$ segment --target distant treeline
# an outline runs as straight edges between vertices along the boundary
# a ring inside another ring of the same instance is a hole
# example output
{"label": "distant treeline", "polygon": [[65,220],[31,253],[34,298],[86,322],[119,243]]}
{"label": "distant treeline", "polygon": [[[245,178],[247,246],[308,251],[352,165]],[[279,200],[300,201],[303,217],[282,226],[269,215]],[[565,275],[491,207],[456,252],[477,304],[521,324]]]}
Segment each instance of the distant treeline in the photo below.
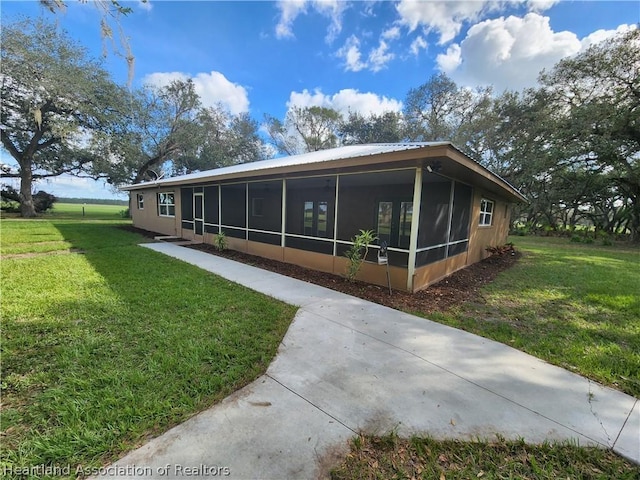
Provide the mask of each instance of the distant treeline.
{"label": "distant treeline", "polygon": [[128,206],[128,200],[106,199],[78,198],[58,197],[56,201],[61,203],[80,204],[88,204],[111,205],[115,205]]}

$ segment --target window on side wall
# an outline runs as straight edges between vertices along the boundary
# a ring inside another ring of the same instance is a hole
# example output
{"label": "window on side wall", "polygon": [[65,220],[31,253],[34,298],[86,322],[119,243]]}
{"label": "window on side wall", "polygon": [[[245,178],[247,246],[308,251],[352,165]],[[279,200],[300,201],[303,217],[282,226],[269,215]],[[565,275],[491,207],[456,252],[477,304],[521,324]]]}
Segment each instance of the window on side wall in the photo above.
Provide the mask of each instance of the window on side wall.
{"label": "window on side wall", "polygon": [[173,192],[163,192],[158,194],[158,215],[168,217],[175,217],[175,198]]}
{"label": "window on side wall", "polygon": [[480,217],[479,226],[492,226],[492,220],[494,209],[494,202],[490,200],[482,198],[480,205]]}
{"label": "window on side wall", "polygon": [[142,194],[137,194],[137,203],[139,211],[144,209],[144,195]]}

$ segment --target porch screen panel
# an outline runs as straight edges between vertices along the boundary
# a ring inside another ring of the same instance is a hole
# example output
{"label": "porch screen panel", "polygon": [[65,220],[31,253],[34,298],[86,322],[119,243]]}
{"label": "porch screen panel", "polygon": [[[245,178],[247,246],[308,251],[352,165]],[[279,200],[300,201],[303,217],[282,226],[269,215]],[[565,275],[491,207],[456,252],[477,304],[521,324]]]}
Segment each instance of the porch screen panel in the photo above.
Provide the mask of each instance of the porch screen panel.
{"label": "porch screen panel", "polygon": [[226,235],[237,238],[246,238],[246,233],[245,229],[246,225],[246,183],[239,184],[221,185],[221,207],[222,213],[221,224]]}
{"label": "porch screen panel", "polygon": [[[208,186],[204,188],[204,219],[205,223],[217,225],[219,222],[219,205],[218,186]],[[217,233],[217,228],[216,230],[210,233]],[[211,230],[207,230],[208,232]]]}
{"label": "porch screen panel", "polygon": [[267,244],[274,245],[281,245],[281,238],[280,234],[275,234],[250,231],[248,233],[248,240]]}
{"label": "porch screen panel", "polygon": [[181,201],[181,213],[182,221],[193,221],[193,189],[189,187],[182,187],[180,191]]}
{"label": "porch screen panel", "polygon": [[438,179],[423,183],[421,201],[420,223],[418,234],[418,248],[428,247],[447,243],[447,238],[448,228],[451,185],[451,181],[447,179]]}
{"label": "porch screen panel", "polygon": [[451,180],[431,174],[425,174],[423,178],[420,218],[418,233],[418,250],[428,248],[428,250],[418,251],[416,255],[416,266],[420,266],[435,262],[446,258],[447,250],[450,206],[451,190]]}
{"label": "porch screen panel", "polygon": [[[387,253],[388,261],[389,265],[406,268],[408,265],[409,253],[404,251],[388,250]],[[366,257],[366,261],[377,263],[378,250],[377,246],[370,246]],[[350,245],[339,243],[337,246],[337,257],[344,257],[350,246]]]}
{"label": "porch screen panel", "polygon": [[472,199],[472,189],[470,186],[456,182],[455,184],[451,230],[450,241],[456,241],[468,239],[471,207]]}
{"label": "porch screen panel", "polygon": [[319,253],[331,255],[333,252],[333,243],[325,241],[290,236],[286,236],[285,241],[287,247]]}
{"label": "porch screen panel", "polygon": [[273,232],[277,233],[281,233],[282,209],[282,181],[266,181],[264,182],[249,183],[249,228],[253,229]]}
{"label": "porch screen panel", "polygon": [[402,226],[406,227],[407,214],[411,211],[406,201],[412,201],[415,175],[414,169],[368,173],[341,175],[340,180],[338,223],[337,239],[345,241],[349,241],[362,230],[371,230],[376,231],[379,226],[382,239],[392,246],[400,247],[398,238],[399,224],[401,216],[401,208],[405,209],[402,217],[405,221]]}
{"label": "porch screen panel", "polygon": [[287,180],[286,223],[286,233],[310,237],[333,238],[333,232],[336,176],[324,176],[309,178]]}
{"label": "porch screen panel", "polygon": [[450,238],[450,242],[455,242],[450,245],[448,254],[451,256],[465,252],[468,248],[469,228],[472,203],[472,189],[470,186],[456,182],[454,188],[453,211]]}

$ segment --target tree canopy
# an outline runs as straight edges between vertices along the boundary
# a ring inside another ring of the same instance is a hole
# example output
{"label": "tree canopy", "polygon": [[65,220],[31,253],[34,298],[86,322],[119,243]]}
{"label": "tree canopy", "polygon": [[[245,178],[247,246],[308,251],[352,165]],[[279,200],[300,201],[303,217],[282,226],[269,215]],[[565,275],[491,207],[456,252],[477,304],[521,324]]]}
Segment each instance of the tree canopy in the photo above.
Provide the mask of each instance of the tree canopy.
{"label": "tree canopy", "polygon": [[0,138],[4,148],[18,163],[19,171],[15,173],[7,172],[4,176],[20,178],[21,213],[24,217],[36,216],[31,193],[33,180],[60,175],[64,173],[95,175],[94,162],[99,158],[112,159],[112,142],[123,130],[124,99],[128,97],[127,92],[112,81],[100,62],[89,57],[86,50],[50,24],[39,20],[24,20],[4,25],[0,34],[2,70],[1,79],[1,93],[2,97]]}

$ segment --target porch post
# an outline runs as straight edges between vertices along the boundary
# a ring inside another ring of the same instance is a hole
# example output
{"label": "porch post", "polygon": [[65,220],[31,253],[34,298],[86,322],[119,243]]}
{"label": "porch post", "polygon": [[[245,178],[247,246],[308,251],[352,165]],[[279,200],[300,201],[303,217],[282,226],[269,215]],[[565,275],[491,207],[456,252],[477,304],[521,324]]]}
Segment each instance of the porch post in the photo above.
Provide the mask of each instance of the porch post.
{"label": "porch post", "polygon": [[412,215],[410,239],[408,263],[407,289],[409,292],[413,292],[413,279],[416,268],[416,262],[417,246],[419,222],[421,205],[422,175],[422,166],[416,168],[414,185]]}
{"label": "porch post", "polygon": [[222,184],[219,183],[218,186],[218,234],[222,234],[222,196],[221,192]]}
{"label": "porch post", "polygon": [[284,248],[285,246],[285,237],[286,231],[285,233],[286,217],[286,178],[282,178],[282,194],[281,217],[281,247]]}
{"label": "porch post", "polygon": [[336,174],[335,196],[334,209],[334,221],[333,244],[333,257],[337,256],[337,239],[338,217],[338,205],[339,189],[339,185],[340,175]]}
{"label": "porch post", "polygon": [[[250,208],[249,201],[249,184],[247,181],[245,184],[245,207],[246,205],[245,212],[245,239],[248,243],[249,229],[249,212]],[[248,248],[248,244],[247,242],[247,247],[245,248]]]}

